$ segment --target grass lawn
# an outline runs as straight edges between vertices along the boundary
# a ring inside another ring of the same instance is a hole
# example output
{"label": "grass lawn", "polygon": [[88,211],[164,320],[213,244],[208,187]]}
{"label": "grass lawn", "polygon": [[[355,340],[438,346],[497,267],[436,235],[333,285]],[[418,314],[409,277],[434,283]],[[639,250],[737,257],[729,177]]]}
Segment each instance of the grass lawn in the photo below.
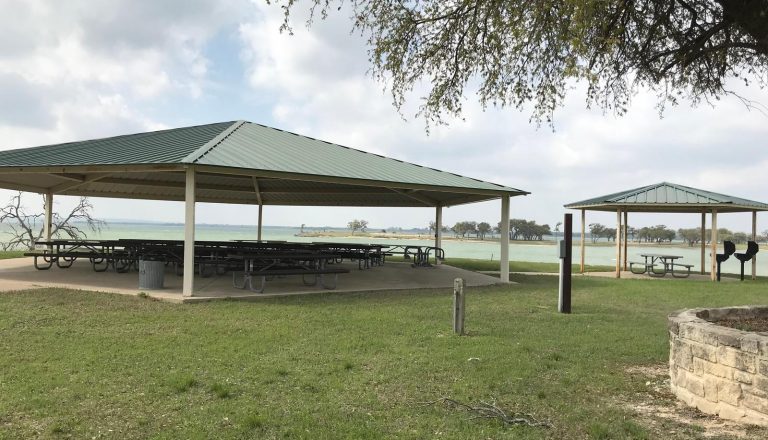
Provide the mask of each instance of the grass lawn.
{"label": "grass lawn", "polygon": [[23,255],[25,251],[0,251],[0,259],[5,259],[18,258],[23,257]]}
{"label": "grass lawn", "polygon": [[[638,415],[627,404],[645,399],[669,400],[669,396],[648,387],[649,376],[637,373],[637,367],[664,368],[668,354],[666,315],[677,308],[765,303],[766,282],[722,283],[575,278],[573,315],[556,314],[556,278],[548,276],[515,276],[517,285],[469,289],[467,301],[467,337],[451,335],[451,292],[434,290],[363,294],[325,294],[252,302],[222,302],[179,305],[128,296],[50,289],[0,294],[0,438],[287,438],[305,438],[598,439],[700,438],[703,434],[700,427]],[[440,404],[424,405],[443,396],[470,403],[493,401],[508,411],[522,411],[552,422],[553,428],[505,427],[493,420],[471,419],[465,411]],[[753,438],[766,438],[768,430],[751,429]]]}

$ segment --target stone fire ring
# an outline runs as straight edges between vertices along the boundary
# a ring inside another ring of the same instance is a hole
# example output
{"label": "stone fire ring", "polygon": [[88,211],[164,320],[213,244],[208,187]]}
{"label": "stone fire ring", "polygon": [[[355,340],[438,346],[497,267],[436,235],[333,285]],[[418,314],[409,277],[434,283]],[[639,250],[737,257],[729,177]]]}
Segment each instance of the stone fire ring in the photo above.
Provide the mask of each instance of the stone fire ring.
{"label": "stone fire ring", "polygon": [[712,322],[726,319],[768,317],[768,306],[746,306],[714,309],[692,309],[675,312],[668,317],[670,344],[670,366],[671,390],[679,399],[703,412],[744,423],[768,426],[768,332],[747,332],[718,325]]}

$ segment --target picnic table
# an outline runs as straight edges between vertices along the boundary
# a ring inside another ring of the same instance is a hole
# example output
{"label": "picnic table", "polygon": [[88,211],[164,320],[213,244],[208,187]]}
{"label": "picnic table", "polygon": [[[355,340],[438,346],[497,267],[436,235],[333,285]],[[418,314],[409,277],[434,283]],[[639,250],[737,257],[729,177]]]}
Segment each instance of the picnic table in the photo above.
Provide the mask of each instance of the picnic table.
{"label": "picnic table", "polygon": [[[47,270],[55,264],[62,269],[69,268],[79,258],[88,258],[96,272],[105,272],[110,265],[114,266],[117,271],[126,271],[125,253],[116,240],[80,240],[58,239],[56,240],[39,240],[35,242],[37,249],[23,255],[34,257],[34,267],[39,270]],[[39,263],[42,258],[43,264]]]}
{"label": "picnic table", "polygon": [[383,264],[384,260],[382,250],[386,246],[379,244],[340,243],[330,242],[313,242],[309,245],[310,249],[328,252],[332,252],[339,255],[339,260],[336,262],[341,262],[341,259],[346,258],[350,260],[358,260],[358,269],[368,269],[374,266],[379,266]]}
{"label": "picnic table", "polygon": [[437,247],[411,244],[395,244],[387,245],[383,245],[383,249],[382,257],[397,255],[402,255],[405,260],[412,260],[412,267],[431,267],[430,260],[432,254],[434,254],[436,260],[445,260],[445,253],[443,249]]}
{"label": "picnic table", "polygon": [[[655,277],[664,277],[668,273],[677,278],[687,278],[690,274],[690,270],[694,265],[684,264],[675,261],[684,258],[678,255],[654,254],[639,254],[644,258],[644,262],[630,262],[630,272],[637,274],[642,274],[646,273],[650,276]],[[676,267],[681,268],[685,268],[687,272],[681,273],[675,270]],[[634,268],[635,265],[643,267],[639,271]],[[655,268],[660,265],[661,271]]]}
{"label": "picnic table", "polygon": [[[268,278],[277,276],[302,275],[302,280],[305,285],[316,285],[319,279],[322,286],[327,289],[336,289],[338,273],[349,273],[349,269],[341,268],[328,268],[327,264],[338,259],[341,255],[324,252],[305,252],[298,251],[289,253],[283,252],[262,252],[250,254],[241,254],[233,255],[233,258],[241,259],[243,263],[243,269],[242,282],[238,282],[236,272],[233,270],[233,286],[242,289],[249,288],[252,292],[263,293]],[[324,275],[333,275],[334,282],[331,286],[325,282]],[[253,278],[261,280],[259,287],[254,285]],[[313,275],[312,281],[307,283],[306,275]]]}

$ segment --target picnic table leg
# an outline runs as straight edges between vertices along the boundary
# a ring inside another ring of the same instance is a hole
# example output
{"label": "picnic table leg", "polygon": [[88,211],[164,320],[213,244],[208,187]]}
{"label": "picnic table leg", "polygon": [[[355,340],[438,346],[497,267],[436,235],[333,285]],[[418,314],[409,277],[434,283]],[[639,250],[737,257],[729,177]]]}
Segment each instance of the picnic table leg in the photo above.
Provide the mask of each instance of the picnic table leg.
{"label": "picnic table leg", "polygon": [[[651,265],[649,268],[648,275],[654,277],[663,277],[665,276],[667,272],[665,263],[659,258],[655,257],[651,257]],[[657,260],[661,261],[664,268],[662,272],[661,273],[657,272],[653,269],[653,266]]]}
{"label": "picnic table leg", "polygon": [[[56,258],[56,266],[62,269],[66,269],[71,267],[75,261],[77,257],[63,257],[59,258]],[[63,260],[64,264],[61,263]]]}
{"label": "picnic table leg", "polygon": [[335,290],[337,286],[338,276],[338,274],[333,274],[333,276],[334,282],[332,286],[328,286],[325,282],[323,278],[323,275],[321,275],[321,280],[322,278],[323,279],[322,284],[323,288],[330,290]]}
{"label": "picnic table leg", "polygon": [[[106,272],[110,266],[106,257],[102,257],[100,258],[92,258],[91,261],[92,267],[95,273],[96,272]],[[104,264],[104,268],[99,268],[98,266],[103,263]]]}
{"label": "picnic table leg", "polygon": [[47,263],[47,266],[45,266],[39,265],[38,260],[39,256],[35,256],[34,259],[34,265],[37,270],[47,270],[51,268],[54,262],[52,257],[48,258],[44,256],[42,257],[43,261]]}
{"label": "picnic table leg", "polygon": [[254,288],[253,283],[253,278],[249,277],[248,281],[249,289],[250,290],[257,293],[263,293],[264,290],[266,285],[266,276],[259,276],[261,277],[257,277],[261,280],[260,287],[258,288]]}
{"label": "picnic table leg", "polygon": [[[318,276],[317,274],[313,274],[313,281],[311,282],[307,282],[305,276],[306,278],[306,274],[302,274],[302,281],[304,285],[309,286],[314,286],[318,284]],[[320,276],[322,279],[322,274]]]}
{"label": "picnic table leg", "polygon": [[672,267],[671,273],[674,278],[688,278],[690,275],[691,270],[691,266],[685,266],[687,270],[686,274],[684,275],[676,275],[674,268],[674,263]]}
{"label": "picnic table leg", "polygon": [[243,262],[244,260],[243,273],[243,282],[240,284],[236,282],[236,275],[237,275],[236,271],[232,271],[233,283],[233,287],[241,289],[245,289],[247,283],[248,265],[248,259],[244,257]]}

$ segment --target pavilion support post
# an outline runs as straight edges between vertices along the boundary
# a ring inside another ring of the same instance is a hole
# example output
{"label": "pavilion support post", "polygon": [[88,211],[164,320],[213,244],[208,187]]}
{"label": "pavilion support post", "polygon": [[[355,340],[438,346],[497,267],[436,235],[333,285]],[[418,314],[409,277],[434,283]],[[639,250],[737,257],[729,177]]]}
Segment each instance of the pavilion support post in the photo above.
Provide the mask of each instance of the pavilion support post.
{"label": "pavilion support post", "polygon": [[259,203],[258,208],[258,222],[257,239],[260,243],[262,240],[263,218],[263,205]]}
{"label": "pavilion support post", "polygon": [[621,235],[622,223],[622,213],[621,209],[617,209],[617,218],[616,239],[615,237],[616,245],[616,255],[615,278],[621,278]]}
{"label": "pavilion support post", "polygon": [[509,207],[510,199],[510,195],[505,195],[501,197],[501,209],[500,254],[500,277],[502,282],[509,283],[509,233],[510,211]]}
{"label": "pavilion support post", "polygon": [[195,268],[194,258],[195,252],[195,176],[195,169],[191,167],[186,169],[185,200],[185,217],[184,240],[184,256],[183,285],[182,294],[185,298],[193,296]]}
{"label": "pavilion support post", "polygon": [[711,239],[710,272],[710,276],[712,281],[716,281],[717,277],[717,263],[716,259],[718,244],[717,217],[717,210],[713,208],[712,212],[711,225]]}
{"label": "pavilion support post", "polygon": [[581,208],[581,226],[580,249],[580,272],[583,274],[585,271],[585,243],[586,221],[586,210]]}
{"label": "pavilion support post", "polygon": [[46,241],[50,241],[52,237],[52,233],[53,207],[53,194],[50,190],[45,194],[44,207],[44,229],[43,236]]}
{"label": "pavilion support post", "polygon": [[622,230],[623,240],[623,272],[628,270],[627,264],[628,265],[627,261],[628,247],[628,212],[625,210],[623,214],[623,226]]}
{"label": "pavilion support post", "polygon": [[700,239],[701,243],[701,275],[703,275],[707,272],[705,271],[706,243],[706,213],[702,211],[701,218],[701,235]]}
{"label": "pavilion support post", "polygon": [[[442,205],[437,205],[435,209],[435,248],[442,248]],[[437,256],[437,251],[435,254],[435,264],[439,266],[440,262]]]}
{"label": "pavilion support post", "polygon": [[[755,209],[752,213],[752,233],[751,240],[757,242],[757,212]],[[752,276],[752,280],[756,280],[756,271],[757,267],[756,262],[757,255],[754,255],[751,262],[752,266],[752,270],[751,274]]]}

